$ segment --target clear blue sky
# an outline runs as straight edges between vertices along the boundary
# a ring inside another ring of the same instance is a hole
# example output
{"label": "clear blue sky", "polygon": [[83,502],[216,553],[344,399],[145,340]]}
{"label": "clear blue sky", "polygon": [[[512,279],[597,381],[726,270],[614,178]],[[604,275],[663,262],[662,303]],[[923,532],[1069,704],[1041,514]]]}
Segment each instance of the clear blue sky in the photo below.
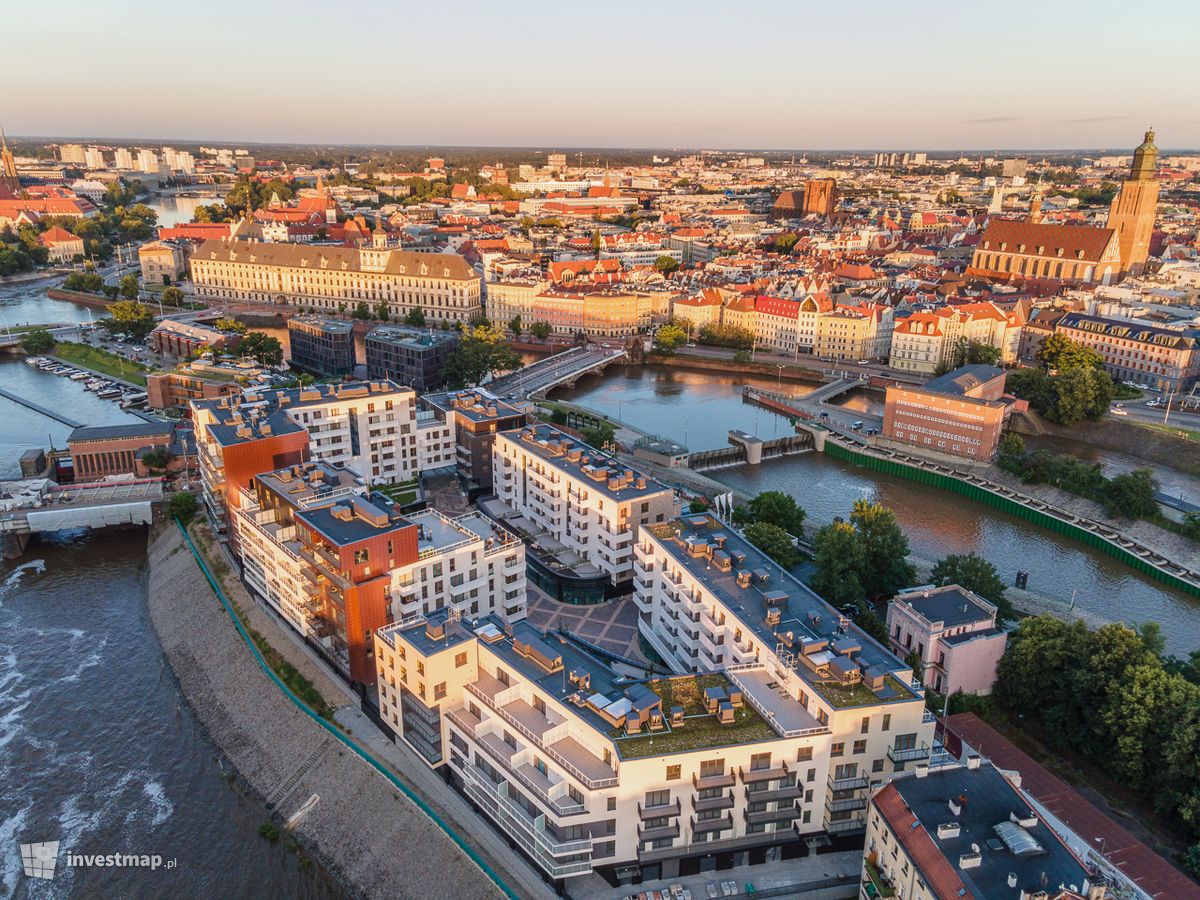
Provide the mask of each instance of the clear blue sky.
{"label": "clear blue sky", "polygon": [[7,3],[0,116],[10,134],[60,135],[328,143],[549,146],[945,149],[1133,147],[1152,123],[1164,148],[1200,147],[1199,1],[1144,2],[876,0],[645,1],[433,3],[218,0],[183,5],[155,0],[42,0]]}

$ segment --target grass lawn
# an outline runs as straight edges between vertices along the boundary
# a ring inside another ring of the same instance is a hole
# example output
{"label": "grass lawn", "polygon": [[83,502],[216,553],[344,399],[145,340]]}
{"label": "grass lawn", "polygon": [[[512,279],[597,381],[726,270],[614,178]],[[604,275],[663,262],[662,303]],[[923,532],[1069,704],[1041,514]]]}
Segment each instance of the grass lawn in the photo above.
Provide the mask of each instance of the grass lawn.
{"label": "grass lawn", "polygon": [[1167,435],[1175,437],[1182,437],[1192,441],[1200,441],[1200,431],[1178,427],[1169,424],[1137,422],[1131,422],[1137,427],[1144,428],[1160,432]]}
{"label": "grass lawn", "polygon": [[146,386],[145,366],[104,350],[72,342],[61,342],[56,344],[51,355],[67,363],[143,386]]}
{"label": "grass lawn", "polygon": [[1130,387],[1120,383],[1115,383],[1115,400],[1120,401],[1141,399],[1144,395],[1140,389]]}
{"label": "grass lawn", "polygon": [[834,682],[813,682],[814,689],[835,708],[846,708],[858,706],[878,704],[882,701],[907,700],[915,695],[894,676],[890,675],[885,678],[881,694],[876,694],[864,683],[845,685]]}
{"label": "grass lawn", "polygon": [[671,707],[677,705],[684,707],[685,720],[683,725],[652,733],[646,732],[634,737],[622,737],[623,729],[613,732],[621,758],[630,759],[775,739],[777,735],[768,723],[749,705],[736,709],[734,724],[722,725],[704,710],[704,689],[711,687],[734,687],[720,672],[706,675],[665,678],[648,682],[646,686],[661,697],[664,718],[669,718]]}
{"label": "grass lawn", "polygon": [[372,490],[383,494],[402,506],[414,502],[418,496],[418,482],[414,480],[408,482],[385,485],[373,485]]}

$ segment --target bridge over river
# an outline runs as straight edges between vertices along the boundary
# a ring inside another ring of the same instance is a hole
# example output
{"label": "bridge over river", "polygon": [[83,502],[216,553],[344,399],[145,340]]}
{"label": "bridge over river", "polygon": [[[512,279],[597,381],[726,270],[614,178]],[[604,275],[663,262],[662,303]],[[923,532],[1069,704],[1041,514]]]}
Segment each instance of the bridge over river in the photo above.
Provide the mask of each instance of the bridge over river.
{"label": "bridge over river", "polygon": [[0,535],[3,539],[4,557],[11,559],[22,555],[31,534],[77,528],[97,529],[116,525],[152,523],[154,516],[154,504],[164,498],[164,483],[162,479],[137,479],[128,481],[102,482],[74,485],[56,485],[46,480],[0,482]]}

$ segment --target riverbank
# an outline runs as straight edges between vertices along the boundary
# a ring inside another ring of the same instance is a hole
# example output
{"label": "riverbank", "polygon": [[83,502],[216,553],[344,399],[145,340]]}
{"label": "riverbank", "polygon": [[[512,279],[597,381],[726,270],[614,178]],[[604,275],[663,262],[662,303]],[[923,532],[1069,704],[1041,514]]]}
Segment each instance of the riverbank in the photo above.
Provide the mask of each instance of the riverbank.
{"label": "riverbank", "polygon": [[[176,528],[167,526],[153,532],[149,541],[148,607],[152,624],[183,694],[204,728],[250,790],[283,819],[293,815],[314,796],[319,798],[293,831],[293,836],[355,895],[408,897],[438,895],[485,898],[503,896],[483,872],[407,799],[326,730],[292,704],[259,667],[206,580]],[[309,658],[291,651],[270,621],[255,621],[252,627],[272,635],[269,639],[327,699],[336,702],[343,695]],[[254,609],[247,597],[242,609]]]}
{"label": "riverbank", "polygon": [[792,383],[819,384],[823,382],[822,372],[796,365],[778,363],[739,362],[729,359],[694,356],[683,353],[667,356],[656,353],[649,353],[646,358],[646,363],[674,368],[684,368],[699,371],[709,371],[782,381]]}

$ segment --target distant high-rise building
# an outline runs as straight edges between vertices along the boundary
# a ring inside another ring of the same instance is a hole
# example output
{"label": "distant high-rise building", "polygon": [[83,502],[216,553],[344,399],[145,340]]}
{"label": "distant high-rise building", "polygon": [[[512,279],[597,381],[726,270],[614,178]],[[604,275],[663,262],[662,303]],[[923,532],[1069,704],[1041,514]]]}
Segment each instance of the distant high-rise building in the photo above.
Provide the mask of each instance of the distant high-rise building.
{"label": "distant high-rise building", "polygon": [[141,149],[138,152],[136,169],[140,172],[147,173],[157,173],[159,170],[159,162],[157,154],[152,149]]}
{"label": "distant high-rise building", "polygon": [[114,168],[120,170],[132,170],[134,166],[132,155],[128,149],[123,148],[117,148],[114,154]]}
{"label": "distant high-rise building", "polygon": [[75,144],[65,144],[60,146],[60,159],[63,163],[85,165],[85,150],[81,145]]}
{"label": "distant high-rise building", "polygon": [[561,171],[566,168],[567,162],[565,153],[552,153],[547,155],[547,167],[553,170]]}
{"label": "distant high-rise building", "polygon": [[1111,205],[1107,226],[1116,231],[1120,247],[1121,269],[1123,273],[1139,273],[1149,256],[1149,246],[1154,224],[1160,187],[1155,177],[1158,150],[1154,142],[1155,134],[1152,130],[1145,132],[1143,143],[1135,150],[1130,175],[1122,184]]}
{"label": "distant high-rise building", "polygon": [[102,150],[97,147],[89,147],[85,152],[85,167],[93,170],[104,169],[108,167]]}
{"label": "distant high-rise building", "polygon": [[1007,178],[1022,177],[1026,175],[1028,167],[1028,159],[1024,158],[1011,158],[1005,159],[1002,163],[1002,176]]}

